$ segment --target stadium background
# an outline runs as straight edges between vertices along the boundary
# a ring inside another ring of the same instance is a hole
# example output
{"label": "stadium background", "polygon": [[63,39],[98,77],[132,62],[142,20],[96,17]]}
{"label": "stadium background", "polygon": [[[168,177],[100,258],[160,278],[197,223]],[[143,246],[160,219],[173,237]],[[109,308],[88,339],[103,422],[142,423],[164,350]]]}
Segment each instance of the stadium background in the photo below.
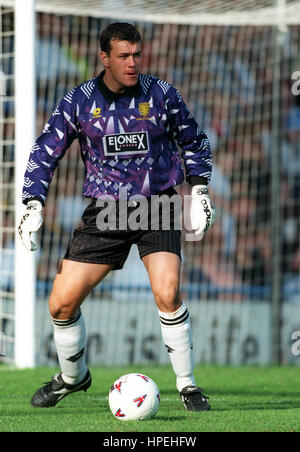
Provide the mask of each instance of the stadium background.
{"label": "stadium background", "polygon": [[[101,5],[99,17],[94,17],[94,9],[69,14],[59,11],[58,2],[51,2],[47,12],[38,9],[36,19],[37,96],[37,136],[58,102],[68,90],[100,72],[98,39],[99,31],[109,23],[118,19],[115,6],[120,6],[119,21],[125,17],[122,11],[126,10],[143,35],[143,70],[175,85],[181,92],[191,111],[210,139],[214,156],[213,177],[209,188],[218,214],[217,222],[200,243],[182,240],[184,264],[182,278],[183,297],[189,306],[192,320],[196,363],[259,364],[277,363],[299,365],[300,357],[291,351],[292,333],[300,330],[300,226],[299,205],[300,181],[300,94],[292,92],[294,73],[300,70],[300,24],[287,25],[283,22],[279,25],[258,12],[279,2],[270,1],[238,2],[206,1],[190,23],[184,23],[185,14],[192,13],[200,2],[176,2],[177,23],[174,17],[174,2],[140,2],[138,10],[135,1],[99,2],[86,2]],[[90,364],[169,363],[167,352],[162,346],[159,321],[145,271],[133,248],[123,272],[113,272],[92,293],[83,306],[88,334],[88,360]],[[14,10],[5,0],[1,10],[0,215],[0,328],[4,362],[14,362],[15,313],[14,308],[15,187]],[[52,182],[44,214],[44,223],[39,234],[36,283],[36,364],[57,364],[47,303],[52,281],[73,229],[79,219],[85,203],[82,197],[83,170],[78,143],[74,143],[62,160]],[[250,23],[226,23],[226,14],[238,5],[237,12],[246,10]],[[164,5],[159,15],[151,21],[152,6]],[[201,23],[201,12],[210,12],[216,19]],[[189,187],[185,184],[179,188],[180,195],[188,194]],[[298,1],[286,1],[286,6],[300,6]],[[79,2],[60,2],[70,8]]]}

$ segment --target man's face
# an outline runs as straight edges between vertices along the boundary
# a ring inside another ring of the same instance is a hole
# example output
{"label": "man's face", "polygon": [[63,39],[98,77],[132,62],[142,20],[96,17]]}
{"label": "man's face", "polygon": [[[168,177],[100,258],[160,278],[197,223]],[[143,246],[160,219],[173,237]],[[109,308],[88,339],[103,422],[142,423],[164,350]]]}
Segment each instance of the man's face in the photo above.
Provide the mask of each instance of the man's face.
{"label": "man's face", "polygon": [[138,81],[138,76],[141,69],[142,59],[141,44],[137,43],[133,44],[127,41],[111,40],[111,50],[109,54],[102,52],[100,54],[101,59],[105,68],[104,82],[112,91],[121,93],[125,89],[134,86]]}

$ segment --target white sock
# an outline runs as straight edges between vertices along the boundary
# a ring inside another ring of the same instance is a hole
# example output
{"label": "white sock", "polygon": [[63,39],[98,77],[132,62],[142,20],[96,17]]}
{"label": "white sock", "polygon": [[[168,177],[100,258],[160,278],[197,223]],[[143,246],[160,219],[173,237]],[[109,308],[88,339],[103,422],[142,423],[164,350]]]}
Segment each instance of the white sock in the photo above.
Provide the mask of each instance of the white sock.
{"label": "white sock", "polygon": [[76,384],[84,378],[87,371],[87,368],[85,360],[85,346],[86,334],[83,316],[80,309],[79,311],[73,318],[66,320],[60,320],[52,319],[54,327],[54,338],[63,379],[68,384]]}
{"label": "white sock", "polygon": [[188,310],[184,303],[177,311],[170,313],[159,312],[163,341],[169,353],[173,369],[176,375],[176,385],[179,392],[185,387],[191,385],[195,385],[195,380],[193,374],[194,363],[193,362],[193,349],[190,319]]}

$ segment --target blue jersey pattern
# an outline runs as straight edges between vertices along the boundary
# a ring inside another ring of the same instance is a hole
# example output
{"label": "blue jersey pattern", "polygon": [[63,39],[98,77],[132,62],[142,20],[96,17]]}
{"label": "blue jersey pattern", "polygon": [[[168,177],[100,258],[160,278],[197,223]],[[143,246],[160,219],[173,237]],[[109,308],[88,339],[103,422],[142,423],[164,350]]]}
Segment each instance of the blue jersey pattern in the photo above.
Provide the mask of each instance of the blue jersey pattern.
{"label": "blue jersey pattern", "polygon": [[[212,162],[211,150],[207,137],[195,121],[179,92],[172,85],[153,76],[140,74],[138,95],[121,95],[110,103],[99,90],[96,78],[87,81],[66,94],[54,111],[43,131],[32,147],[25,174],[23,192],[23,203],[34,197],[45,203],[49,186],[55,169],[74,139],[79,139],[82,157],[86,171],[82,194],[87,197],[97,198],[103,195],[109,195],[118,200],[120,188],[126,191],[128,197],[139,194],[148,197],[152,194],[158,194],[170,187],[180,184],[184,181],[184,165],[186,176],[201,176],[210,181]],[[182,150],[180,155],[177,144]]]}

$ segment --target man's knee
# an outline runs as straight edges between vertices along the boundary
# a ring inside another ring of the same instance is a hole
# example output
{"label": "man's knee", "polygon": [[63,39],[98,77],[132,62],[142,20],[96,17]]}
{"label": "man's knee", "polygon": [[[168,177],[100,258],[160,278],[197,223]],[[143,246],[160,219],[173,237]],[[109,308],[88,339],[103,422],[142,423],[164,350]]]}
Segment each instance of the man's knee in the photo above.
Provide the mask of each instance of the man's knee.
{"label": "man's knee", "polygon": [[173,312],[177,310],[181,306],[182,302],[179,288],[177,283],[170,281],[166,283],[162,283],[161,287],[154,289],[153,292],[159,311],[160,310],[163,312]]}
{"label": "man's knee", "polygon": [[49,301],[49,311],[52,318],[59,320],[59,319],[64,320],[70,319],[76,315],[79,309],[81,302],[69,294],[63,292],[59,294],[52,292]]}

